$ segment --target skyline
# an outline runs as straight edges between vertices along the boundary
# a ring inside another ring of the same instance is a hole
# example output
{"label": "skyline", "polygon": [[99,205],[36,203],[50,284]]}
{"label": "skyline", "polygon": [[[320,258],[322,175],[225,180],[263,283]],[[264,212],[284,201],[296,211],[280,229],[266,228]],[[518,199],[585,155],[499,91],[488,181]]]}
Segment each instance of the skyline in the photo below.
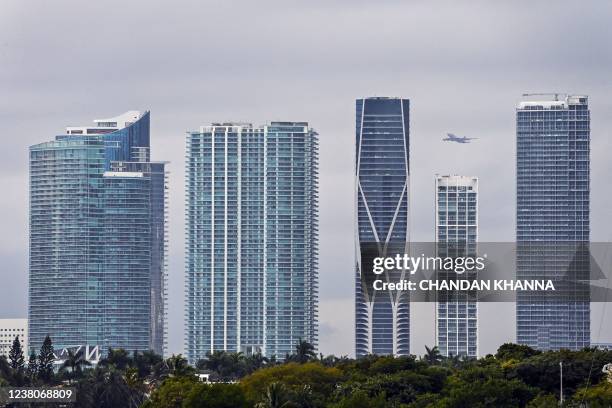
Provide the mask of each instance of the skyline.
{"label": "skyline", "polygon": [[[69,127],[69,129],[73,129],[75,127]],[[70,133],[70,132],[69,131],[69,133]]]}
{"label": "skyline", "polygon": [[[70,134],[86,132],[89,133],[93,132],[93,134],[98,134],[97,129],[87,129],[85,132],[85,127],[82,126],[80,127],[69,126],[67,129],[68,129],[66,133]],[[108,126],[113,125],[109,122],[104,122],[104,120],[95,120],[96,123],[100,122],[99,126],[95,126],[93,127]],[[380,100],[384,101],[385,100],[398,100],[400,99],[392,98],[384,98],[377,97],[373,98],[365,99],[367,100],[374,100],[372,101]],[[271,126],[279,125],[283,125],[289,122],[271,122]],[[139,113],[134,111],[132,111],[120,116],[124,116],[135,113],[139,115]],[[148,151],[147,151],[145,156],[143,156],[143,160],[148,160]],[[516,111],[520,111],[523,105],[522,101]],[[536,105],[542,104],[544,102],[540,102],[539,101],[535,102],[530,102]],[[216,124],[211,126],[216,126],[227,127],[227,124],[220,125]],[[63,140],[64,136],[60,136],[59,135],[58,140]],[[149,112],[147,111],[145,115],[148,119]],[[357,100],[358,105],[360,101],[363,103],[364,100]],[[395,236],[395,234],[391,234],[391,232],[389,232],[389,236],[392,236],[391,235]],[[107,119],[110,120],[114,120],[117,118],[110,118],[112,119]],[[252,125],[246,124],[247,127],[250,127]],[[38,148],[37,144],[36,146],[35,144],[34,148]],[[436,176],[437,180],[439,177],[437,174]],[[200,129],[202,129],[206,128],[206,126],[205,126]],[[41,145],[42,146],[46,144],[45,143],[39,145]],[[140,154],[141,153],[136,152],[136,154]],[[244,123],[240,126],[245,125]],[[199,131],[202,132],[203,130]],[[570,98],[572,98],[571,95]],[[120,161],[119,164],[121,164]],[[147,128],[148,130],[148,125]]]}
{"label": "skyline", "polygon": [[[24,315],[27,262],[27,188],[25,147],[61,128],[69,117],[73,123],[88,122],[93,112],[109,116],[128,109],[152,109],[153,150],[168,153],[171,197],[170,268],[170,352],[181,350],[183,269],[182,164],[184,131],[225,116],[229,119],[254,118],[256,123],[276,119],[305,118],[321,133],[321,351],[345,354],[352,346],[352,286],[342,288],[352,278],[353,248],[353,220],[351,212],[354,123],[354,100],[363,95],[386,94],[412,99],[412,175],[413,211],[414,240],[433,241],[433,173],[479,175],[483,200],[480,235],[483,240],[514,240],[514,110],[522,92],[534,90],[580,92],[590,95],[592,118],[592,190],[593,240],[610,240],[608,222],[612,205],[608,185],[611,122],[609,34],[604,29],[612,14],[608,3],[589,9],[561,1],[552,9],[541,3],[526,7],[478,4],[463,11],[450,5],[446,8],[388,3],[380,5],[352,5],[348,12],[341,2],[326,7],[318,3],[290,8],[262,6],[278,21],[281,36],[264,23],[248,21],[256,27],[245,38],[239,29],[254,6],[245,4],[239,12],[231,5],[192,5],[171,10],[171,19],[164,19],[160,9],[129,5],[113,8],[65,3],[43,8],[45,13],[31,15],[15,1],[3,8],[0,83],[5,91],[0,128],[8,155],[0,164],[6,196],[0,203],[4,233],[0,240],[4,271],[10,279],[1,291],[3,317]],[[156,25],[160,32],[135,32],[140,57],[129,47],[114,47],[128,37],[124,28],[110,33],[99,20],[85,19],[90,14],[104,15],[127,27]],[[439,141],[447,131],[481,138],[467,146],[444,145]],[[218,68],[200,56],[230,50],[229,61]],[[361,62],[354,42],[375,52],[372,64]],[[220,16],[209,24],[195,27],[196,16],[213,12]],[[259,59],[254,51],[265,40],[271,45],[268,57]],[[432,335],[414,344],[413,352],[420,352],[424,343],[433,344],[433,329],[423,326]],[[358,31],[369,22],[379,24],[383,33]],[[60,25],[81,28],[79,36],[55,30]],[[492,349],[500,340],[490,331],[482,334]],[[113,64],[99,64],[99,52],[114,56]],[[206,40],[214,30],[227,33],[213,43]],[[66,55],[78,55],[80,64],[63,64]],[[475,160],[462,164],[459,156],[468,152]],[[266,58],[275,56],[278,64],[271,70]],[[238,56],[246,54],[251,57],[247,68]],[[247,90],[260,92],[256,100],[247,97]],[[219,20],[239,31],[220,29]],[[310,31],[312,19],[320,23],[319,30]],[[373,47],[383,37],[386,48]],[[95,104],[86,97],[96,92]],[[523,38],[538,38],[531,44]],[[39,60],[48,61],[43,70]],[[508,17],[500,22],[499,12]],[[301,95],[291,101],[290,94]]]}

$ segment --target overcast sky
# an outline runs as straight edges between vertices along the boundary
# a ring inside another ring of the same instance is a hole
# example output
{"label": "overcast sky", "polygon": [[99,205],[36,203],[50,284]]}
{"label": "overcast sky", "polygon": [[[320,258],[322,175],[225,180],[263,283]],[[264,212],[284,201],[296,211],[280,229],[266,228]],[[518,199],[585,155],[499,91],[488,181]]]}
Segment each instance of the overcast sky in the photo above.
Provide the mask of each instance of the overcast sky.
{"label": "overcast sky", "polygon": [[[320,348],[323,353],[353,354],[353,287],[354,283],[353,182],[355,99],[364,96],[399,96],[411,99],[410,151],[412,239],[424,241],[433,240],[433,186],[435,173],[472,175],[480,178],[480,239],[484,241],[511,241],[514,237],[515,106],[523,92],[568,92],[589,94],[592,114],[592,240],[610,240],[612,212],[611,174],[612,88],[612,3],[605,1],[580,2],[574,1],[467,1],[463,2],[327,0],[293,1],[174,1],[171,6],[148,1],[110,2],[4,0],[0,9],[0,134],[3,154],[0,163],[0,318],[27,316],[28,197],[27,148],[63,132],[66,125],[87,125],[95,118],[114,116],[131,109],[151,110],[153,160],[170,160],[169,352],[183,351],[183,237],[185,132],[214,121],[237,120],[261,124],[270,120],[308,121],[320,134]],[[481,305],[480,353],[493,352],[501,342],[514,340],[513,305]],[[421,354],[424,344],[434,344],[433,307],[429,304],[413,307],[412,352]],[[446,132],[481,138],[471,145],[441,142]],[[604,325],[602,340],[612,341],[612,330]],[[599,315],[594,313],[594,331],[599,332]]]}

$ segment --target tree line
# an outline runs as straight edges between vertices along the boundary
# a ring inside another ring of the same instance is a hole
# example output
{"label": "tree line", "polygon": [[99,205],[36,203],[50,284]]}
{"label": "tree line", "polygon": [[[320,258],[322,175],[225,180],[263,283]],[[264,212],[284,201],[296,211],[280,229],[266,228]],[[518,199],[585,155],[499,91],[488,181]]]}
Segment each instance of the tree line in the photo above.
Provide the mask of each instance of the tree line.
{"label": "tree line", "polygon": [[[66,358],[54,371],[54,353],[52,340],[47,336],[38,354],[32,353],[26,362],[21,344],[16,337],[8,357],[0,356],[0,385],[29,386],[75,387],[77,400],[72,406],[78,407],[179,408],[205,407],[218,408],[319,408],[368,408],[507,407],[550,408],[559,406],[560,370],[559,362],[563,362],[564,407],[582,407],[595,408],[612,407],[612,379],[602,371],[603,366],[612,362],[612,351],[588,348],[578,351],[568,350],[541,352],[524,345],[503,344],[495,354],[476,359],[442,356],[437,347],[427,348],[421,359],[414,356],[400,357],[371,355],[357,359],[316,354],[313,345],[303,341],[296,344],[294,352],[281,359],[255,354],[247,356],[238,352],[214,351],[192,366],[179,354],[165,359],[151,351],[129,353],[121,349],[110,349],[94,367],[84,357],[83,352],[68,351]],[[212,383],[200,381],[197,373],[207,373]]]}

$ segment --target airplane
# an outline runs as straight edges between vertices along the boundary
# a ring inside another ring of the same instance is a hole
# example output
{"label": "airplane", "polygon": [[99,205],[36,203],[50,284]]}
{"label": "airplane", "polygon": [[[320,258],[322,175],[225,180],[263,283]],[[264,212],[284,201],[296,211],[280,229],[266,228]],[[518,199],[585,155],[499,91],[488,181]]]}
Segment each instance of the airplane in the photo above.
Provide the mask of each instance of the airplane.
{"label": "airplane", "polygon": [[457,136],[452,133],[447,133],[447,137],[442,139],[443,141],[447,141],[460,143],[463,144],[470,143],[471,140],[475,140],[479,138],[469,138],[465,136]]}

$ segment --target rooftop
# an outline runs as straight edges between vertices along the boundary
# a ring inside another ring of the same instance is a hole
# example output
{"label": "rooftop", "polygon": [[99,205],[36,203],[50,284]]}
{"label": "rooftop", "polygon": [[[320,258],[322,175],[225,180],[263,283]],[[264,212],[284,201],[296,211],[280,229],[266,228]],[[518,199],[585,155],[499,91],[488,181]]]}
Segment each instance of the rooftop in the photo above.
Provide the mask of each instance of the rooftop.
{"label": "rooftop", "polygon": [[570,105],[575,105],[588,104],[588,95],[579,95],[559,93],[527,93],[523,95],[523,100],[519,102],[518,109],[524,109],[530,107],[540,107],[544,109],[560,108],[562,109],[566,108]]}
{"label": "rooftop", "polygon": [[103,119],[93,119],[94,125],[90,126],[70,126],[66,128],[66,134],[94,134],[109,133],[129,126],[140,119],[144,115],[139,111],[128,111],[120,115],[114,117]]}

